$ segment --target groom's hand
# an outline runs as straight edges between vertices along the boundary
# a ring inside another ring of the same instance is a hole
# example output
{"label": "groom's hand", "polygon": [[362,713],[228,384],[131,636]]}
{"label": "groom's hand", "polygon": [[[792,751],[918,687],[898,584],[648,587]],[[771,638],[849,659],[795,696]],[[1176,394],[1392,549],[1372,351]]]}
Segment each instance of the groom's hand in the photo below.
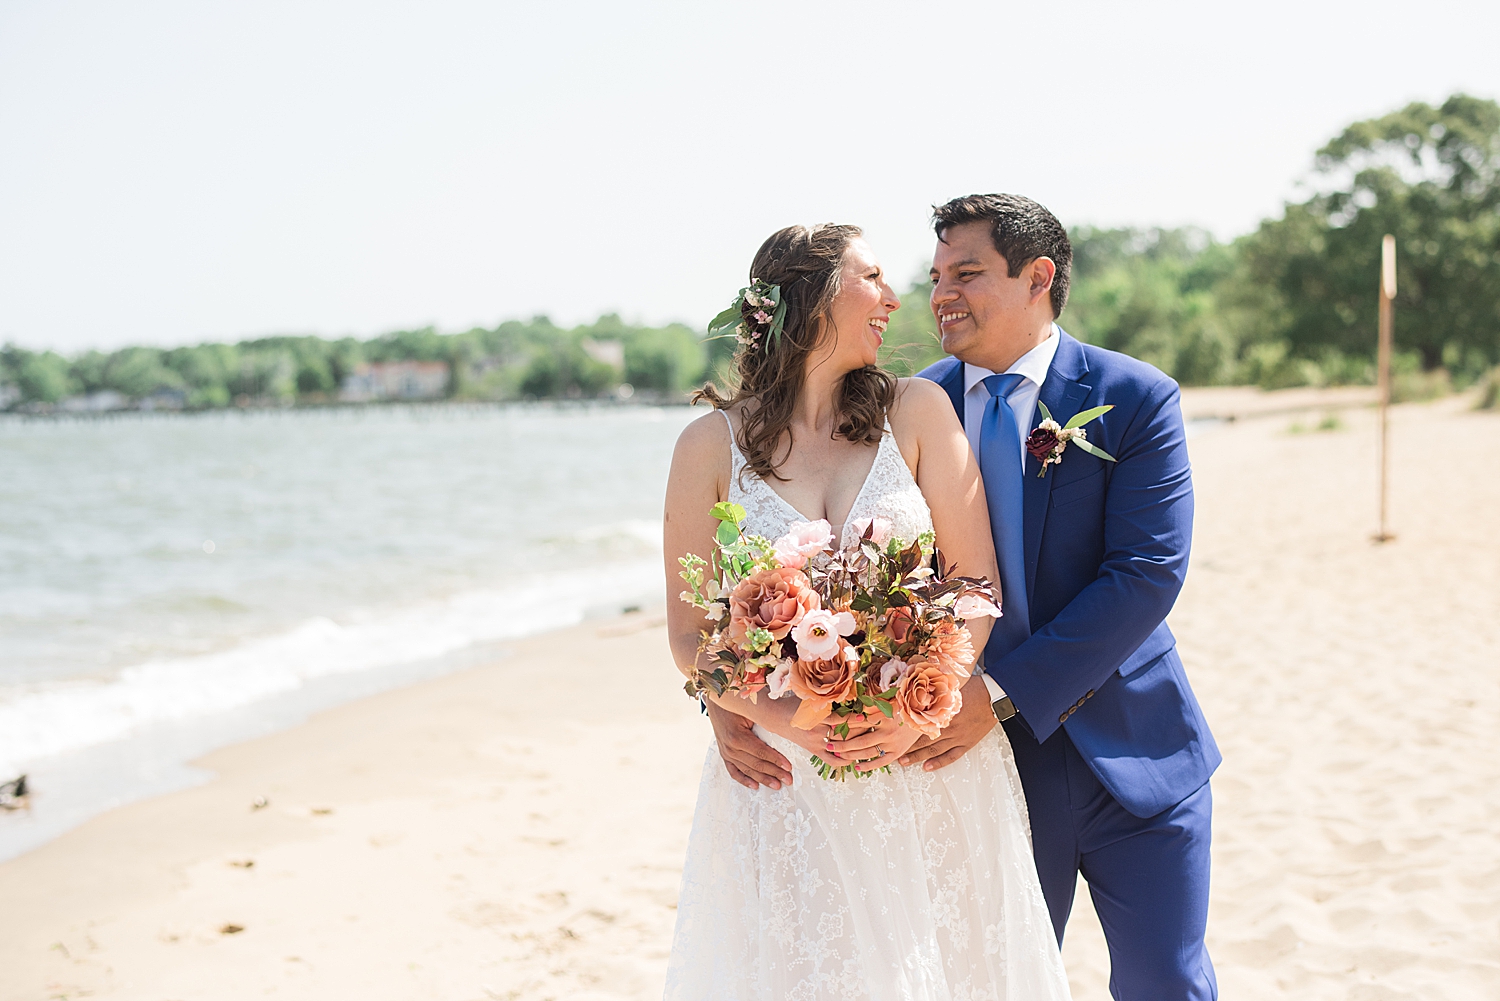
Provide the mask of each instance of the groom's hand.
{"label": "groom's hand", "polygon": [[936,739],[924,737],[908,752],[899,759],[900,764],[908,766],[921,763],[925,771],[932,771],[957,761],[991,731],[998,724],[989,699],[989,692],[980,675],[976,672],[962,688],[963,701],[958,715],[944,728]]}
{"label": "groom's hand", "polygon": [[783,756],[753,733],[754,721],[721,708],[710,700],[707,704],[707,713],[712,724],[720,753],[727,771],[733,780],[753,791],[763,784],[775,790],[792,783],[790,764]]}

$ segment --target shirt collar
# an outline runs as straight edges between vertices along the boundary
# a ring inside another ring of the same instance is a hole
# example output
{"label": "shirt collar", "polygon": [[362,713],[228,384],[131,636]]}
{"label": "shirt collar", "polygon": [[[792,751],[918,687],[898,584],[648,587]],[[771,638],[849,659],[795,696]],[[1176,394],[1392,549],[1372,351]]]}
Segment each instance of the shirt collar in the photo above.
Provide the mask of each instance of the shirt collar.
{"label": "shirt collar", "polygon": [[[1054,322],[1051,333],[1046,339],[1017,360],[1006,372],[1020,374],[1039,387],[1043,384],[1060,343],[1060,330]],[[985,378],[995,373],[990,370],[964,362],[964,391],[966,395]]]}

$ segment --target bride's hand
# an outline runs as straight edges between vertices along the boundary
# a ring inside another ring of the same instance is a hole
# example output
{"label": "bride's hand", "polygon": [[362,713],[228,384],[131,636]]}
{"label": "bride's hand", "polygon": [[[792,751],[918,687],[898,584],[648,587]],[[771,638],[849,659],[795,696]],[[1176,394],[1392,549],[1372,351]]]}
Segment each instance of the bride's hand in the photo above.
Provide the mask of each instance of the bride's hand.
{"label": "bride's hand", "polygon": [[788,712],[783,716],[768,723],[762,722],[763,726],[803,748],[810,753],[823,757],[827,755],[826,742],[837,722],[825,720],[817,724],[811,729],[802,729],[791,724],[791,717],[799,706],[797,700],[784,697],[779,702],[790,703]]}
{"label": "bride's hand", "polygon": [[844,764],[855,764],[860,771],[867,771],[884,767],[907,752],[923,734],[915,728],[878,716],[873,719],[875,725],[860,733],[854,733],[843,739],[834,738],[827,740],[823,753],[832,753],[835,761]]}

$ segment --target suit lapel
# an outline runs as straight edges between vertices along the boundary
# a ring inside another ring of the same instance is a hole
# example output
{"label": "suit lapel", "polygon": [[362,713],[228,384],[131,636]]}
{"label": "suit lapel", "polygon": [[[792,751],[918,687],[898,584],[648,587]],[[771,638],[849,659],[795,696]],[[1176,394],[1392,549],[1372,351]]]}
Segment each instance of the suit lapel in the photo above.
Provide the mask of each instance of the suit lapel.
{"label": "suit lapel", "polygon": [[[1059,329],[1060,343],[1040,392],[1039,400],[1061,424],[1080,410],[1093,387],[1084,383],[1088,371],[1081,347],[1077,341]],[[1026,585],[1028,597],[1033,593],[1040,548],[1048,511],[1052,484],[1056,477],[1055,467],[1045,476],[1038,476],[1041,469],[1039,460],[1028,454],[1026,458],[1026,475],[1023,487],[1024,509],[1024,540]],[[1040,422],[1040,406],[1025,429],[1027,433]]]}
{"label": "suit lapel", "polygon": [[957,415],[960,425],[964,425],[965,415],[963,377],[964,365],[956,359],[951,358],[946,360],[952,363],[945,372],[937,373],[936,383],[948,394]]}

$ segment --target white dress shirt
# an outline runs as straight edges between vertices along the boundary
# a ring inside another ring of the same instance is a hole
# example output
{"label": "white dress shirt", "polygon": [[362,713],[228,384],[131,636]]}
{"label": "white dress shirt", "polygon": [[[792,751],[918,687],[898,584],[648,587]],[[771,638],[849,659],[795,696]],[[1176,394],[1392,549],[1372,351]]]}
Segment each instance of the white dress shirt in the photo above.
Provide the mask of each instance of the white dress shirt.
{"label": "white dress shirt", "polygon": [[[1004,374],[1020,373],[1024,378],[1006,398],[1015,416],[1020,437],[1022,472],[1024,477],[1026,454],[1023,443],[1036,423],[1035,416],[1041,389],[1060,343],[1059,329],[1055,323],[1048,337],[1016,361]],[[980,451],[980,435],[984,411],[992,395],[981,382],[995,372],[964,362],[964,427],[972,450],[977,457]],[[986,672],[982,676],[992,702],[1002,699],[1005,693],[999,684]]]}
{"label": "white dress shirt", "polygon": [[[1025,467],[1024,441],[1036,424],[1036,406],[1041,389],[1056,353],[1060,340],[1058,326],[1054,324],[1050,335],[1007,369],[1005,374],[1021,374],[1024,378],[1006,398],[1015,416],[1020,436],[1022,473]],[[983,380],[995,372],[964,362],[964,427],[974,454],[979,456],[980,434],[984,411],[990,399],[990,393],[982,384]]]}

